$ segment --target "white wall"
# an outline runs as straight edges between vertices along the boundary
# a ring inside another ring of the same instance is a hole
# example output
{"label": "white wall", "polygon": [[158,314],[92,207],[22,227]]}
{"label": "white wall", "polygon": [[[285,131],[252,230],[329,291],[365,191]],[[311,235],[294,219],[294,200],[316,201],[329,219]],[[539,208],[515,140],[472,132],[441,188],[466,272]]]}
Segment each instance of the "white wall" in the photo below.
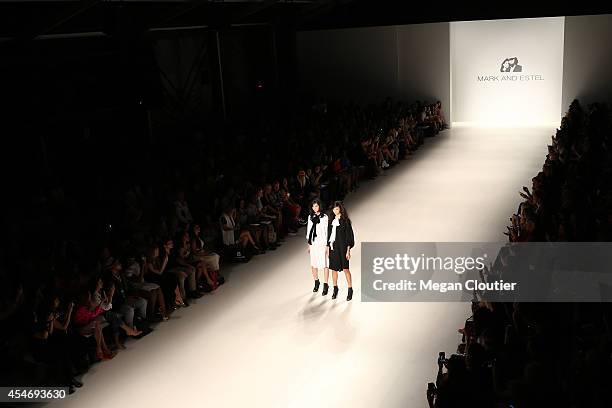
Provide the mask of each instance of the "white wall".
{"label": "white wall", "polygon": [[316,95],[327,96],[339,100],[355,99],[364,102],[377,102],[388,96],[410,100],[423,99],[433,101],[440,98],[446,111],[450,109],[450,82],[449,32],[448,23],[313,31],[299,32],[297,38],[299,77],[302,90]]}
{"label": "white wall", "polygon": [[[506,125],[519,125],[559,121],[563,70],[563,37],[564,17],[559,17],[548,18],[455,22],[451,23],[451,40],[452,92],[453,120],[459,122],[475,122],[483,124]],[[522,68],[522,72],[500,72],[502,63],[506,58],[517,57]]]}
{"label": "white wall", "polygon": [[578,98],[584,105],[593,102],[612,102],[612,48],[611,44],[612,34],[612,15],[602,15],[598,16],[574,16],[565,18],[565,35],[562,111],[565,112],[574,98]]}

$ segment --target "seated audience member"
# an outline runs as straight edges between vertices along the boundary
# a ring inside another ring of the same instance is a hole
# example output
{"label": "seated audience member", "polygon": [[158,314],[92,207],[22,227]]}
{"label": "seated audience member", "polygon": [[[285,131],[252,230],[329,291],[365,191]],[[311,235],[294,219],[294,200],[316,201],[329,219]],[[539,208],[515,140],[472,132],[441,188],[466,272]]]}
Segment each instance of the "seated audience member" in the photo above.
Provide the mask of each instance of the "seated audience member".
{"label": "seated audience member", "polygon": [[165,304],[174,311],[177,307],[185,305],[179,289],[179,280],[177,275],[169,272],[167,267],[169,258],[169,253],[164,246],[161,256],[159,246],[154,244],[150,246],[143,269],[144,269],[144,274],[147,280],[159,284],[165,297]]}
{"label": "seated audience member", "polygon": [[420,144],[418,139],[416,136],[416,122],[412,115],[408,115],[400,120],[401,133],[403,134],[404,138],[405,147],[407,154],[411,154],[417,149]]}
{"label": "seated audience member", "polygon": [[263,212],[261,202],[259,198],[258,192],[254,192],[251,196],[246,206],[247,221],[255,233],[253,236],[258,244],[263,250],[276,249],[276,245],[272,239],[274,232],[273,227],[268,217]]}
{"label": "seated audience member", "polygon": [[180,190],[177,194],[177,199],[174,203],[175,209],[175,214],[179,223],[179,229],[185,229],[189,225],[195,221],[192,215],[187,202],[185,198],[185,192]]}
{"label": "seated audience member", "polygon": [[328,166],[316,165],[312,171],[311,182],[321,201],[325,203],[326,202],[331,202],[331,190],[330,185],[331,181],[326,171]]}
{"label": "seated audience member", "polygon": [[292,200],[300,205],[300,224],[304,224],[304,220],[306,220],[307,216],[307,212],[308,204],[311,198],[312,187],[308,179],[304,170],[299,170],[296,177],[292,179],[290,186],[289,184]]}
{"label": "seated audience member", "polygon": [[193,256],[191,241],[191,237],[189,230],[185,230],[177,240],[179,243],[177,259],[184,265],[188,265],[195,268],[195,274],[197,296],[201,296],[203,292],[209,292],[217,287],[216,283],[209,275],[202,260]]}
{"label": "seated audience member", "polygon": [[123,270],[121,262],[117,259],[112,259],[107,263],[106,272],[106,278],[105,289],[109,292],[114,288],[112,295],[107,298],[113,306],[113,312],[120,316],[121,320],[131,329],[135,329],[135,321],[145,322],[147,315],[147,300],[139,296],[135,293],[129,290],[127,281],[122,272]]}
{"label": "seated audience member", "polygon": [[277,209],[282,209],[283,204],[280,195],[280,184],[279,180],[274,180],[270,185],[270,189],[265,191],[266,196],[266,200]]}
{"label": "seated audience member", "polygon": [[316,189],[320,189],[322,180],[323,173],[320,165],[315,165],[311,175],[310,176],[309,175],[312,186]]}
{"label": "seated audience member", "polygon": [[261,254],[266,251],[257,244],[262,241],[262,237],[263,231],[259,224],[253,224],[249,222],[249,217],[248,208],[245,200],[240,198],[238,209],[234,211],[235,215],[234,219],[235,225],[235,230],[238,234],[238,242],[244,242],[243,248],[249,248],[253,250],[255,254]]}
{"label": "seated audience member", "polygon": [[[447,361],[439,361],[438,366],[439,366],[438,375],[436,382],[436,390],[435,397],[428,395],[429,406],[433,408],[460,407],[480,407],[485,408],[481,405],[478,405],[476,395],[478,391],[474,388],[463,357],[458,355],[452,355]],[[447,367],[447,372],[443,373],[443,366]]]}
{"label": "seated audience member", "polygon": [[346,187],[346,177],[342,164],[341,159],[338,157],[330,164],[326,179],[331,185],[330,189],[334,197],[343,198],[347,192]]}
{"label": "seated audience member", "polygon": [[272,222],[278,239],[280,241],[286,233],[283,229],[283,225],[282,212],[280,208],[280,200],[273,193],[272,184],[266,183],[263,189],[258,191],[259,199],[262,209],[262,213],[268,216]]}
{"label": "seated audience member", "polygon": [[382,169],[380,163],[377,143],[375,139],[368,136],[366,136],[361,142],[362,149],[364,154],[367,159],[367,164],[366,168],[368,176],[372,178],[376,177],[380,173]]}
{"label": "seated audience member", "polygon": [[[67,343],[65,338],[60,339],[56,336],[52,336],[55,330],[65,330],[70,321],[59,321],[59,298],[53,295],[50,302],[45,302],[35,314],[35,322],[31,341],[32,353],[35,359],[40,362],[47,364],[50,370],[49,377],[50,380],[49,385],[69,387],[69,393],[74,393],[74,386],[81,386],[82,384],[74,378],[76,370],[72,364]],[[70,314],[73,306],[69,306]]]}
{"label": "seated audience member", "polygon": [[234,247],[237,244],[235,235],[237,230],[236,223],[234,216],[235,211],[233,207],[228,206],[222,213],[219,220],[220,224],[222,241],[223,245],[230,248]]}
{"label": "seated audience member", "polygon": [[347,150],[343,150],[341,158],[342,167],[346,170],[348,178],[347,187],[347,194],[354,191],[358,188],[359,183],[360,171],[359,166],[355,163],[353,163]]}
{"label": "seated audience member", "polygon": [[290,191],[290,187],[289,182],[287,177],[283,177],[280,182],[279,189],[283,189],[287,192],[289,192]]}
{"label": "seated audience member", "polygon": [[399,159],[399,151],[398,132],[395,128],[391,128],[387,134],[386,145],[386,150],[388,158],[390,163],[396,163]]}
{"label": "seated audience member", "polygon": [[133,258],[128,258],[124,274],[127,280],[129,290],[134,293],[147,300],[147,317],[152,322],[168,320],[168,315],[166,309],[165,299],[160,285],[154,282],[149,282],[145,280],[145,270],[144,266],[146,262],[146,256],[142,256],[142,265]]}
{"label": "seated audience member", "polygon": [[283,188],[280,191],[280,197],[283,204],[283,216],[286,221],[287,228],[290,235],[295,235],[297,231],[301,224],[299,217],[301,210],[301,206],[293,201],[290,196],[289,192]]}
{"label": "seated audience member", "polygon": [[389,142],[387,136],[381,133],[377,136],[378,144],[378,148],[381,166],[383,170],[387,169],[391,166],[392,160],[391,154],[389,148]]}
{"label": "seated audience member", "polygon": [[74,317],[74,323],[80,335],[84,337],[94,337],[96,342],[96,358],[99,360],[106,360],[111,359],[117,354],[110,350],[106,344],[104,336],[102,332],[103,326],[100,320],[96,318],[106,312],[102,307],[96,306],[96,302],[92,298],[91,293],[88,291],[81,295]]}
{"label": "seated audience member", "polygon": [[229,253],[232,258],[238,260],[245,260],[244,251],[249,244],[254,245],[253,239],[247,231],[241,229],[240,225],[236,222],[236,209],[233,207],[227,207],[219,219],[219,224],[221,228],[221,237],[225,251]]}
{"label": "seated audience member", "polygon": [[422,124],[427,122],[427,110],[425,106],[421,106],[419,109],[419,111],[418,122]]}
{"label": "seated audience member", "polygon": [[356,179],[357,175],[354,171],[358,171],[351,163],[345,150],[343,150],[341,155],[334,161],[333,166],[339,182],[338,191],[339,195],[336,197],[343,198],[354,189],[354,184],[356,183]]}
{"label": "seated audience member", "polygon": [[224,284],[225,280],[224,278],[220,273],[220,268],[219,264],[220,258],[218,254],[207,249],[201,236],[201,228],[199,224],[195,224],[192,230],[191,244],[192,246],[192,255],[200,261],[205,269],[206,275],[212,280],[208,283],[214,287]]}
{"label": "seated audience member", "polygon": [[442,107],[441,101],[437,101],[435,105],[435,115],[439,124],[440,128],[443,129],[447,128],[448,126],[445,119],[444,113]]}
{"label": "seated audience member", "polygon": [[178,252],[174,247],[174,241],[171,239],[167,239],[163,246],[164,251],[168,258],[167,266],[166,267],[168,272],[177,276],[180,296],[183,301],[184,305],[189,306],[188,298],[196,299],[202,296],[197,290],[196,268],[188,263]]}
{"label": "seated audience member", "polygon": [[293,181],[294,195],[297,198],[305,200],[309,200],[313,198],[316,193],[312,184],[309,178],[306,174],[305,170],[301,169]]}
{"label": "seated audience member", "polygon": [[[282,229],[288,234],[296,234],[298,228],[299,228],[298,217],[300,210],[298,205],[285,198],[287,190],[281,191],[281,184],[279,180],[275,180],[272,185],[272,194],[282,215],[283,224]],[[288,207],[288,205],[295,206],[293,207]]]}
{"label": "seated audience member", "polygon": [[134,337],[139,336],[142,332],[135,328],[128,325],[123,319],[121,313],[112,310],[113,307],[112,300],[114,296],[115,286],[113,285],[108,289],[108,293],[103,289],[104,284],[102,278],[97,278],[91,292],[92,299],[92,303],[95,308],[99,307],[103,309],[104,313],[94,318],[102,324],[108,322],[111,328],[116,349],[126,349],[120,338],[120,334],[119,329],[122,329],[126,335]]}

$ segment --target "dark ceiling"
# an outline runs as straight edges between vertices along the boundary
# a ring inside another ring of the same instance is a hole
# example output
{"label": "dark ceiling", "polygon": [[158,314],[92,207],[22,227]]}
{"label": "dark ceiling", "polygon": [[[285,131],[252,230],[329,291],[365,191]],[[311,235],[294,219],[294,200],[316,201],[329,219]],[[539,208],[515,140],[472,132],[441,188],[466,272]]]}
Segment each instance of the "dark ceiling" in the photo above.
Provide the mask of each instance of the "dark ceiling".
{"label": "dark ceiling", "polygon": [[154,1],[138,0],[112,1],[108,0],[38,1],[22,1],[1,1],[0,6],[0,37],[5,41],[12,39],[52,38],[59,35],[81,33],[97,33],[114,34],[120,32],[164,31],[168,32],[182,29],[221,28],[233,25],[280,24],[295,27],[300,30],[451,21],[612,13],[612,2],[600,3],[593,0],[560,1],[548,3],[521,0],[507,1],[457,1],[449,5],[439,1],[423,0],[418,2],[373,0],[251,1],[165,0]]}

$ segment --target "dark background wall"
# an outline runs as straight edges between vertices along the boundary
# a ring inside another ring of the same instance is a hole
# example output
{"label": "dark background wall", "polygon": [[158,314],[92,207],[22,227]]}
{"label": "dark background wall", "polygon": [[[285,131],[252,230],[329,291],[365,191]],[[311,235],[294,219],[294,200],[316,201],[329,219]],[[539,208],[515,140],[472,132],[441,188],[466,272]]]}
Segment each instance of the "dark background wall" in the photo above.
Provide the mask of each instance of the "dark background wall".
{"label": "dark background wall", "polygon": [[397,26],[398,40],[398,85],[401,97],[408,100],[415,99],[431,101],[441,100],[446,119],[450,121],[451,108],[450,91],[450,23],[436,23],[434,24],[424,24]]}
{"label": "dark background wall", "polygon": [[[281,35],[284,28],[263,25],[213,30],[187,30],[174,33],[160,33],[39,40],[1,49],[3,56],[0,60],[1,115],[11,154],[2,160],[3,168],[21,170],[15,187],[24,188],[34,183],[67,184],[68,178],[76,186],[96,186],[103,167],[104,178],[121,177],[122,169],[115,163],[134,163],[139,160],[154,160],[142,146],[182,146],[198,131],[211,140],[222,139],[225,123],[248,129],[249,124],[254,129],[253,119],[273,121],[283,100],[277,96],[291,94],[290,89],[295,86],[293,71],[295,48],[290,36]],[[227,121],[223,116],[218,46],[220,50]],[[145,173],[152,169],[143,167]]]}
{"label": "dark background wall", "polygon": [[344,100],[354,99],[363,102],[372,102],[379,101],[387,96],[399,98],[436,100],[440,99],[448,111],[450,104],[450,56],[449,23],[435,23],[414,25],[310,31],[298,32],[297,37],[297,46],[300,88],[301,92],[319,95],[328,95],[331,99]]}
{"label": "dark background wall", "polygon": [[398,96],[397,79],[396,28],[392,27],[378,27],[298,32],[297,36],[298,70],[301,92],[319,96],[327,96],[335,100],[377,101],[388,96]]}
{"label": "dark background wall", "polygon": [[157,39],[154,43],[154,48],[159,76],[164,89],[164,100],[159,110],[164,113],[166,117],[157,116],[155,120],[162,121],[183,120],[198,116],[207,118],[214,111],[215,103],[215,93],[214,80],[217,75],[215,61],[217,56],[216,51],[216,45],[210,34],[201,32]]}
{"label": "dark background wall", "polygon": [[565,18],[565,34],[563,80],[562,112],[566,112],[569,105],[574,98],[578,98],[583,104],[597,101],[604,102],[612,102],[612,48],[609,43],[612,36],[612,15],[598,15],[596,16],[569,16]]}

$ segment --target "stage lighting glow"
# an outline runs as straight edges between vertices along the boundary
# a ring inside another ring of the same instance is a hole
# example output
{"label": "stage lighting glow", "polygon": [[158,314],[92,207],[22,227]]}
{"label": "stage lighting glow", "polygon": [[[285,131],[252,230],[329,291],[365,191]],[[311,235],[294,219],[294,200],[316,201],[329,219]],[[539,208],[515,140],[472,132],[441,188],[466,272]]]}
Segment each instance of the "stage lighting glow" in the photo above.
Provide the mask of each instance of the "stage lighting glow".
{"label": "stage lighting glow", "polygon": [[451,60],[452,104],[453,122],[468,122],[472,125],[496,126],[500,127],[558,123],[561,113],[563,62],[564,17],[460,22],[451,22]]}

